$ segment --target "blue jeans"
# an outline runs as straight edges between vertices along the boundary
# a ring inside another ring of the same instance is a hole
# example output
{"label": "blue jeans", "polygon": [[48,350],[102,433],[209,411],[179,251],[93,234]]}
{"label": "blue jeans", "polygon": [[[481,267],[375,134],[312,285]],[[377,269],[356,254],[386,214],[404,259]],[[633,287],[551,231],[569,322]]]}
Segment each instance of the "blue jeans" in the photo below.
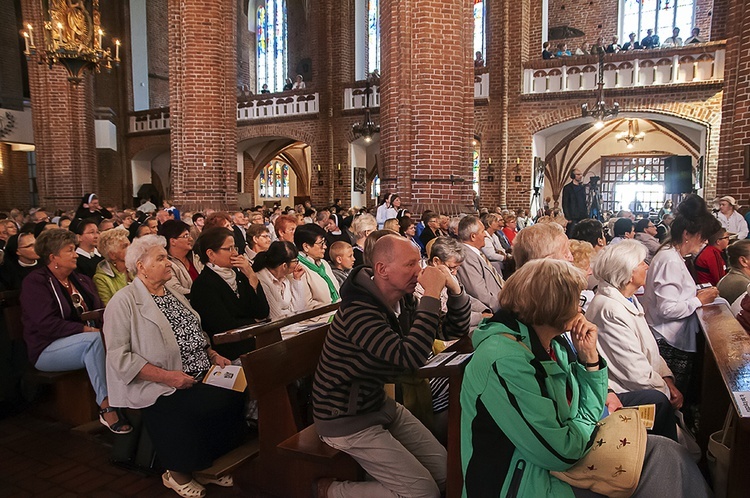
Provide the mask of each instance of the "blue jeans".
{"label": "blue jeans", "polygon": [[56,340],[47,346],[40,355],[34,367],[41,371],[54,372],[86,368],[91,383],[96,394],[96,401],[99,406],[107,396],[105,365],[105,352],[100,333],[96,332],[84,332]]}

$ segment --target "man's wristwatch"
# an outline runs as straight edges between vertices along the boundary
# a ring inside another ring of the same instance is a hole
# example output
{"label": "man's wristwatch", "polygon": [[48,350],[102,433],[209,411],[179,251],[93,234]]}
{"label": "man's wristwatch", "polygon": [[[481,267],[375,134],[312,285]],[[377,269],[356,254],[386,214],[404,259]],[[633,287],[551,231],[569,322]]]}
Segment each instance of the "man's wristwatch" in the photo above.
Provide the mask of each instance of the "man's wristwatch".
{"label": "man's wristwatch", "polygon": [[589,363],[582,361],[579,357],[578,362],[587,368],[592,368],[596,367],[603,368],[603,363],[602,359],[600,355],[598,355],[598,361],[593,363]]}

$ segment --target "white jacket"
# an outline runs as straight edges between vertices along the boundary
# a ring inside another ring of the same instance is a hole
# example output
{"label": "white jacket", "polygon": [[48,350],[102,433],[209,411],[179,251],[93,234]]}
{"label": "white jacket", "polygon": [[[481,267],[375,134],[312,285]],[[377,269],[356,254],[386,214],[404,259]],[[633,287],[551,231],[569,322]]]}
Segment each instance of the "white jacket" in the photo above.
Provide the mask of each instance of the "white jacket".
{"label": "white jacket", "polygon": [[597,293],[586,312],[586,318],[598,326],[598,350],[608,363],[610,387],[618,393],[650,389],[657,389],[669,398],[670,392],[663,378],[674,376],[665,361],[660,355],[657,343],[646,322],[643,308],[634,295],[631,303],[618,289],[605,282],[601,281]]}
{"label": "white jacket", "polygon": [[665,247],[654,256],[648,271],[643,299],[646,312],[646,319],[652,331],[657,338],[662,338],[673,347],[688,352],[696,352],[696,335],[701,331],[695,312],[702,304],[696,296],[697,288],[680,254],[675,248]]}
{"label": "white jacket", "polygon": [[741,240],[747,238],[749,231],[747,222],[741,214],[734,210],[732,214],[727,218],[723,213],[717,212],[715,216],[720,222],[723,228],[725,228],[729,233],[737,234],[737,238]]}

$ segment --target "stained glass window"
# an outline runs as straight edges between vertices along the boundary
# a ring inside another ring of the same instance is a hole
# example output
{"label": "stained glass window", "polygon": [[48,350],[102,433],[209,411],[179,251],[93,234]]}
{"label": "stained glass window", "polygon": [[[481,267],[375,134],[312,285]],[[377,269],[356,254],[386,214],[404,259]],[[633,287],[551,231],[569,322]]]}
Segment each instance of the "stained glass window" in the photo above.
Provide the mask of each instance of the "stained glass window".
{"label": "stained glass window", "polygon": [[286,0],[267,0],[257,10],[257,91],[260,92],[264,84],[268,84],[268,89],[273,92],[282,90],[288,73],[287,62],[287,19]]}
{"label": "stained glass window", "polygon": [[621,42],[627,41],[629,33],[635,33],[638,41],[646,37],[648,28],[654,30],[654,34],[658,35],[661,43],[667,38],[671,36],[674,27],[680,28],[680,36],[683,40],[689,37],[695,21],[695,6],[696,0],[620,0],[620,38]]}
{"label": "stained glass window", "polygon": [[380,180],[378,175],[375,175],[372,182],[372,187],[371,198],[375,199],[379,199],[381,191]]}
{"label": "stained glass window", "polygon": [[474,191],[479,195],[479,186],[480,164],[480,146],[478,143],[474,147],[473,151],[472,174],[472,186]]}
{"label": "stained glass window", "polygon": [[261,171],[259,181],[259,197],[264,198],[276,198],[289,197],[290,193],[289,180],[289,165],[277,160],[269,162]]}
{"label": "stained glass window", "polygon": [[380,35],[379,12],[379,0],[368,0],[367,7],[367,18],[368,22],[367,39],[368,62],[367,73],[370,73],[377,69],[380,70]]}
{"label": "stained glass window", "polygon": [[481,52],[486,62],[486,54],[485,50],[486,46],[485,27],[486,2],[482,0],[474,0],[473,14],[474,18],[474,53]]}

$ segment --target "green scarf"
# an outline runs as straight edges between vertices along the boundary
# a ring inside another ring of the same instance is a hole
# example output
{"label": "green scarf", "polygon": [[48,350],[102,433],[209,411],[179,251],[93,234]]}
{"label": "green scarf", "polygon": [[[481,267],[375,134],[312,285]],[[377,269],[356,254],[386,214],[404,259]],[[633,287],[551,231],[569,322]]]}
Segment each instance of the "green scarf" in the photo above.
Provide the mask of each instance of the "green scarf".
{"label": "green scarf", "polygon": [[340,298],[338,292],[335,287],[332,281],[325,270],[325,268],[323,265],[319,266],[317,265],[305,255],[301,252],[298,257],[300,263],[316,273],[327,283],[329,290],[332,303],[337,302]]}

